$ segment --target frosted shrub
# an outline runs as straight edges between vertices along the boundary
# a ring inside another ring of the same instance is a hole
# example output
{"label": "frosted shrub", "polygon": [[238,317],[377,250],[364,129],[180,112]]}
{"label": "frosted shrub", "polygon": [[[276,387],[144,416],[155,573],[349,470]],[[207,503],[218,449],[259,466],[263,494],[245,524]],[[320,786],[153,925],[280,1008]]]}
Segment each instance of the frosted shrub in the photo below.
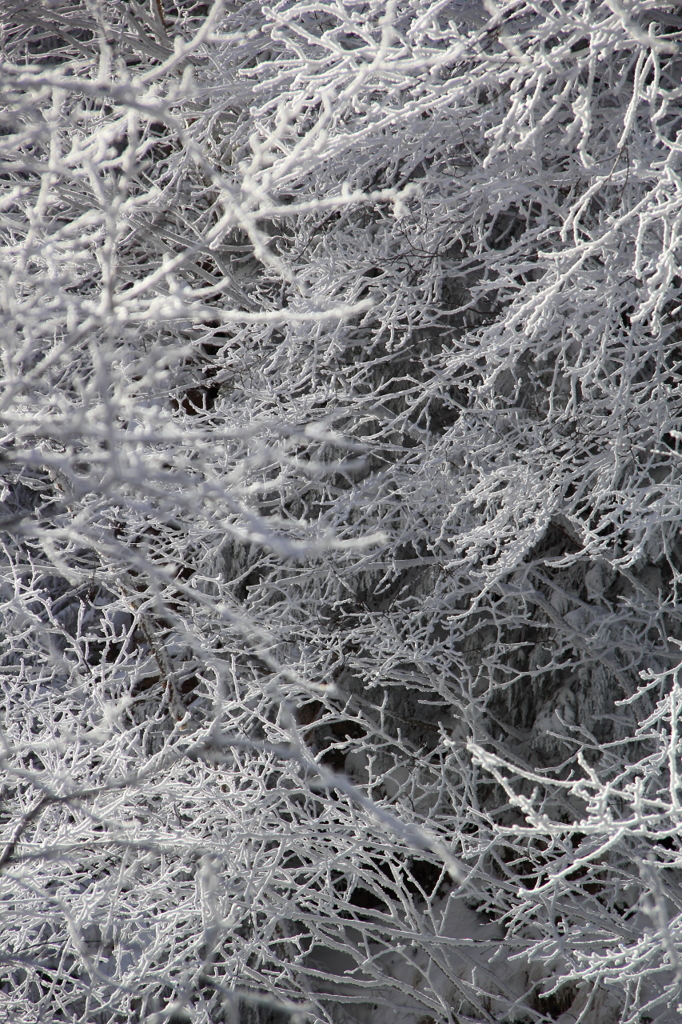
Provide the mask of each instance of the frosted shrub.
{"label": "frosted shrub", "polygon": [[670,2],[369,2],[208,4],[32,1],[3,4],[1,262],[3,352],[0,640],[2,796],[0,1016],[18,1023],[211,1022],[633,1024],[679,1020],[682,1009],[681,797],[679,784],[681,492],[680,182],[681,16]]}

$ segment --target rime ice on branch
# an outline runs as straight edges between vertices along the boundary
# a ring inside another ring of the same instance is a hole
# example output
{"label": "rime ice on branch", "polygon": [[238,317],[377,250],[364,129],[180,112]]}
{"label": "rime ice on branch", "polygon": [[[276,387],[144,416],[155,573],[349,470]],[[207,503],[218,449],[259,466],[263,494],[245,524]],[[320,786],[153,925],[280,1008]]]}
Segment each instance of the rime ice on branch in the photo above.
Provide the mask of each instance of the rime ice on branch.
{"label": "rime ice on branch", "polygon": [[191,1],[43,3],[3,4],[0,260],[2,307],[0,633],[2,979],[0,1013],[18,1024],[251,1021],[626,1024],[679,1020],[682,934],[679,765],[681,500],[680,129],[682,18],[670,2],[375,2],[200,4]]}

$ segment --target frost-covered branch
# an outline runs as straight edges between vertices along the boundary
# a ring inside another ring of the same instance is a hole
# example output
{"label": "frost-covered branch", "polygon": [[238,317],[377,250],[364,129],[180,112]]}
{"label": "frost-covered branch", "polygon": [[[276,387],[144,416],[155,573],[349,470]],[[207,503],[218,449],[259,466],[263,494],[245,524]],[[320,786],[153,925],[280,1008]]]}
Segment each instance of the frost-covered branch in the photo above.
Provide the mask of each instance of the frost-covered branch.
{"label": "frost-covered branch", "polygon": [[0,263],[2,333],[0,566],[3,966],[0,1007],[9,1020],[114,1024],[118,1021],[504,1022],[673,1022],[679,1017],[682,908],[679,889],[680,439],[680,21],[675,4],[532,0],[205,4],[182,0],[43,4],[3,5]]}

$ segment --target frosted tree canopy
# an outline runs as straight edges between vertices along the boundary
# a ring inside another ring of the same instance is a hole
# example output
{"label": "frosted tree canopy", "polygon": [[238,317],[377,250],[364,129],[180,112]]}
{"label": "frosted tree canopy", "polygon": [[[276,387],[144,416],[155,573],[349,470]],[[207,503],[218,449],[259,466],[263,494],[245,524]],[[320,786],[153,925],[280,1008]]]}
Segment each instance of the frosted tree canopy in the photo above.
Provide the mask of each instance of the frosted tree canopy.
{"label": "frosted tree canopy", "polygon": [[191,0],[2,0],[0,12],[0,1020],[29,1024],[674,1024],[682,1018],[682,768],[680,756],[682,609],[682,7],[664,0],[356,0],[202,3]]}

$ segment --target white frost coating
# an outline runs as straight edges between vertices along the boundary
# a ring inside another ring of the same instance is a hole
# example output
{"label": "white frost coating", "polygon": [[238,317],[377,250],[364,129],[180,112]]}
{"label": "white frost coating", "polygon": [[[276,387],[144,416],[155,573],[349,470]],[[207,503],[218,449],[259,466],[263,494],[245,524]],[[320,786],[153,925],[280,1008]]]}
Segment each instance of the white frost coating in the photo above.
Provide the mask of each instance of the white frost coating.
{"label": "white frost coating", "polygon": [[304,1024],[677,1024],[682,1014],[680,687],[682,522],[680,15],[672,2],[351,0],[224,3],[27,2],[3,5],[0,128],[0,908],[0,1018],[20,1024]]}

